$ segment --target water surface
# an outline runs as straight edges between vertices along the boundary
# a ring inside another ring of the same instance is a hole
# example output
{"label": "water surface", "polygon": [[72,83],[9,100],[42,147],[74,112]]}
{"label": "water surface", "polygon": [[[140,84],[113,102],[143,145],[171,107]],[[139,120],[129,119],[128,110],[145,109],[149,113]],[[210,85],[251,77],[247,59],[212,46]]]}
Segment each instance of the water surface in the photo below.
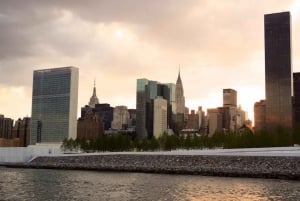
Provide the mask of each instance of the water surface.
{"label": "water surface", "polygon": [[259,179],[211,177],[202,176],[184,175],[147,174],[143,173],[123,173],[109,172],[62,170],[30,169],[13,169],[0,167],[0,200],[26,200],[30,201],[51,200],[90,200],[94,201],[99,200],[151,200],[155,201],[160,200],[189,200],[193,201],[200,200],[226,200],[230,201],[239,200],[244,200],[248,201],[257,200],[261,201],[266,200],[300,200],[300,182],[298,181]]}

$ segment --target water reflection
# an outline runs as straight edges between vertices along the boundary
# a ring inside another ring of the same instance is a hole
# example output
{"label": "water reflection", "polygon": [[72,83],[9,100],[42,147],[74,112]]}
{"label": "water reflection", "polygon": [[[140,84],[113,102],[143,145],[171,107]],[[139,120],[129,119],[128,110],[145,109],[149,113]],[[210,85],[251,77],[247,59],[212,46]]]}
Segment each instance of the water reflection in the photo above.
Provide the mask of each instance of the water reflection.
{"label": "water reflection", "polygon": [[176,175],[145,174],[141,173],[120,173],[104,172],[82,171],[45,170],[25,169],[12,169],[0,168],[0,199],[9,200],[146,200],[189,200],[193,201],[204,200],[261,200],[298,200],[300,193],[298,190],[300,187],[300,182],[296,181],[274,180],[235,178],[208,177],[198,176]]}

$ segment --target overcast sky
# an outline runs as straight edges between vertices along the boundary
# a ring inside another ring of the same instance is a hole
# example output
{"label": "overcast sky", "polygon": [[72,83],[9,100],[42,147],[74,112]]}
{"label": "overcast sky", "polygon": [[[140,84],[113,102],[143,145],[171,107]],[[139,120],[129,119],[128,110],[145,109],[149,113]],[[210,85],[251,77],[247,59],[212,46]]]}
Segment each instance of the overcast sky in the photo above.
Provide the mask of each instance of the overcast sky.
{"label": "overcast sky", "polygon": [[136,99],[136,78],[145,78],[162,82],[176,82],[180,64],[181,74],[187,106],[191,109],[196,109],[198,105],[206,108],[222,106],[222,88],[232,88],[238,90],[238,103],[249,112],[249,118],[253,120],[253,103],[265,97],[264,70],[264,14],[274,12],[291,11],[292,19],[292,56],[294,72],[300,70],[300,0],[294,0],[159,0],[107,0],[33,1],[2,0],[0,4],[0,113],[15,119],[19,117],[31,116],[32,77],[33,70],[47,68],[67,66],[75,66],[80,68],[79,87],[79,108],[87,104],[92,93],[93,82],[96,78],[97,95],[101,103],[109,103],[113,106],[124,105],[135,109]]}

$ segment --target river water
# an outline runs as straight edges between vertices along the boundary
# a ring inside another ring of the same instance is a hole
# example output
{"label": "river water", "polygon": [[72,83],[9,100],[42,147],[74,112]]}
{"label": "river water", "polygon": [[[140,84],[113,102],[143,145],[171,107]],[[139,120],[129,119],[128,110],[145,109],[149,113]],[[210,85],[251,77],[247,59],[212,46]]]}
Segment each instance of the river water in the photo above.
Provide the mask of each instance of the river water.
{"label": "river water", "polygon": [[171,201],[188,200],[192,201],[201,200],[220,200],[224,201],[245,200],[245,201],[282,200],[286,201],[293,200],[300,200],[300,182],[298,181],[259,179],[214,177],[186,175],[173,175],[155,174],[110,172],[57,170],[35,169],[13,169],[0,167],[0,201],[5,200],[26,200],[30,201],[59,200],[65,201],[70,200],[90,200],[94,201],[103,200],[135,200],[146,201],[151,200],[155,201],[162,200]]}

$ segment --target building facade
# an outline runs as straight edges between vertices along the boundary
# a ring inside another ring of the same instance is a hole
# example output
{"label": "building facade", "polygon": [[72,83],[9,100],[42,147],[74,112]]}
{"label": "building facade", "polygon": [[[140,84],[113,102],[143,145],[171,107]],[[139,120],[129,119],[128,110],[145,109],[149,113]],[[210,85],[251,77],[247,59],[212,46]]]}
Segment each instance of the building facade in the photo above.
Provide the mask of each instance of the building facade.
{"label": "building facade", "polygon": [[148,136],[146,128],[146,99],[147,101],[146,94],[146,87],[148,83],[148,80],[143,78],[141,79],[137,79],[136,104],[136,131],[137,135],[141,138],[145,138]]}
{"label": "building facade", "polygon": [[168,132],[168,105],[167,100],[162,97],[159,96],[154,99],[153,122],[153,136],[157,138],[158,138],[163,135],[163,134]]}
{"label": "building facade", "polygon": [[9,139],[13,138],[12,137],[13,123],[14,122],[13,119],[4,117],[4,115],[0,115],[0,138]]}
{"label": "building facade", "polygon": [[223,107],[237,107],[237,91],[233,89],[223,89]]}
{"label": "building facade", "polygon": [[182,82],[180,74],[180,73],[179,71],[178,77],[176,83],[176,90],[175,94],[176,106],[176,114],[184,114],[185,112],[185,102],[184,91]]}
{"label": "building facade", "polygon": [[105,103],[101,104],[96,104],[94,110],[95,113],[98,113],[102,115],[103,122],[104,126],[104,130],[108,130],[111,129],[112,125],[113,117],[114,108],[109,105],[111,104]]}
{"label": "building facade", "polygon": [[119,130],[125,130],[127,129],[129,125],[130,115],[128,110],[126,106],[116,106],[114,109],[113,114],[112,129]]}
{"label": "building facade", "polygon": [[200,129],[199,124],[200,123],[199,120],[200,115],[195,112],[195,110],[191,110],[191,113],[189,114],[188,115],[186,126],[186,129],[197,131]]}
{"label": "building facade", "polygon": [[201,106],[199,106],[198,109],[197,113],[199,121],[199,127],[200,133],[205,133],[205,127],[206,129],[205,124],[205,112],[203,111]]}
{"label": "building facade", "polygon": [[260,101],[255,103],[254,106],[254,117],[255,131],[265,130],[266,128],[266,121],[265,123],[266,117],[266,104],[265,100],[260,100]]}
{"label": "building facade", "polygon": [[169,87],[170,93],[170,102],[172,109],[172,113],[173,115],[177,113],[176,102],[176,85],[173,83],[168,83],[167,86]]}
{"label": "building facade", "polygon": [[31,118],[27,117],[26,117],[22,119],[21,118],[16,121],[14,126],[13,129],[12,134],[14,139],[19,139],[20,144],[17,146],[25,147],[29,145],[30,143],[30,126]]}
{"label": "building facade", "polygon": [[172,116],[172,108],[170,98],[170,90],[167,84],[162,84],[156,81],[149,80],[142,78],[144,79],[137,79],[136,112],[136,133],[139,138],[144,138],[146,137],[151,138],[153,135],[153,131],[154,109],[154,99],[160,96],[167,101],[167,122],[168,128],[171,128]]}
{"label": "building facade", "polygon": [[283,12],[281,13],[266,14],[264,17],[264,27],[265,49],[265,76],[266,98],[266,118],[265,122],[267,130],[273,130],[279,126],[289,129],[293,126],[292,116],[291,79],[291,40],[290,17],[290,12]]}
{"label": "building facade", "polygon": [[102,115],[100,113],[96,113],[92,107],[87,106],[83,109],[85,110],[84,116],[82,116],[78,119],[77,124],[77,137],[78,139],[91,140],[95,140],[100,137],[104,135],[104,128],[102,119]]}
{"label": "building facade", "polygon": [[57,68],[39,70],[35,70],[33,74],[32,112],[31,126],[30,133],[30,144],[43,143],[61,143],[64,139],[69,138],[75,139],[77,135],[77,113],[78,91],[78,85],[79,69],[75,67],[63,67]]}
{"label": "building facade", "polygon": [[293,73],[293,84],[294,96],[293,101],[294,121],[294,125],[296,126],[300,126],[300,72],[296,72],[298,73]]}
{"label": "building facade", "polygon": [[89,102],[89,106],[92,108],[95,108],[95,105],[98,104],[99,104],[99,100],[96,94],[96,83],[94,82],[93,94],[92,95]]}
{"label": "building facade", "polygon": [[222,132],[222,115],[217,107],[212,109],[207,109],[208,125],[208,135],[211,136],[215,134],[217,132]]}

